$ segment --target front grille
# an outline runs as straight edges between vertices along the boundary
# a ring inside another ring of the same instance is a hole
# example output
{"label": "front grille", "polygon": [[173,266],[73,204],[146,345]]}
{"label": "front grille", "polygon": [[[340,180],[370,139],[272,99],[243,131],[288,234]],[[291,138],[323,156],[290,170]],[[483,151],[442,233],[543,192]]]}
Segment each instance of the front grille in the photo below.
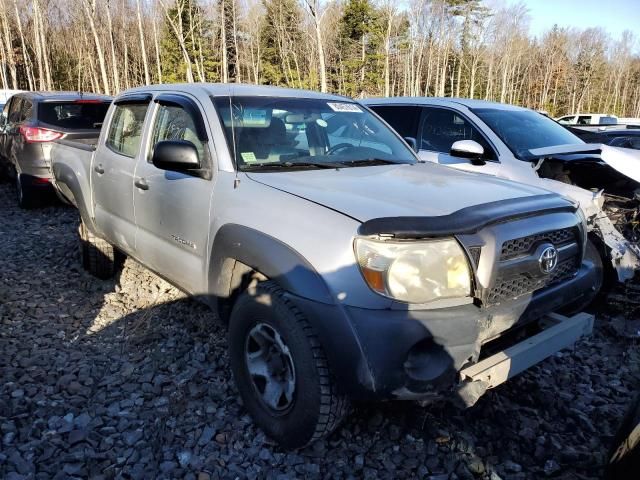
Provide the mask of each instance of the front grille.
{"label": "front grille", "polygon": [[515,259],[529,257],[531,264],[538,264],[538,258],[534,258],[534,253],[542,243],[551,243],[557,248],[578,243],[578,234],[575,228],[567,228],[528,236],[506,241],[502,246],[497,276],[493,287],[485,295],[485,305],[494,305],[506,300],[513,299],[523,295],[532,293],[572,277],[577,273],[579,266],[579,254],[562,261],[550,275],[539,274],[534,270],[508,274],[500,270],[500,265]]}
{"label": "front grille", "polygon": [[507,279],[498,278],[494,287],[491,289],[487,298],[487,304],[492,305],[499,303],[504,300],[516,298],[525,294],[532,293],[537,290],[548,287],[556,283],[571,277],[577,272],[577,263],[575,259],[571,259],[560,264],[552,274],[546,277],[541,277],[535,278],[527,274],[520,274]]}
{"label": "front grille", "polygon": [[501,261],[509,260],[530,254],[532,249],[542,242],[547,242],[552,244],[556,247],[576,242],[576,234],[575,229],[569,228],[549,232],[541,233],[507,241],[503,244],[501,254]]}

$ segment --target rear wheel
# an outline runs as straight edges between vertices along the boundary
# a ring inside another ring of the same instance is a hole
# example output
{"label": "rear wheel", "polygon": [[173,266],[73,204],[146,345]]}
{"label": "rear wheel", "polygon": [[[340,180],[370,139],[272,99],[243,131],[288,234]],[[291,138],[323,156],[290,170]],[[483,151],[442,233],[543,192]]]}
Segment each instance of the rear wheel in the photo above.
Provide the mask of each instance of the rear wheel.
{"label": "rear wheel", "polygon": [[229,339],[230,362],[237,386],[246,408],[265,433],[286,448],[300,448],[329,434],[337,427],[348,411],[348,400],[337,392],[323,348],[313,329],[302,313],[286,297],[283,290],[271,282],[267,281],[250,288],[238,298],[230,316]]}
{"label": "rear wheel", "polygon": [[83,268],[96,277],[103,279],[107,279],[113,276],[115,272],[115,265],[116,253],[114,247],[104,240],[92,234],[82,220],[79,229],[81,259]]}
{"label": "rear wheel", "polygon": [[22,183],[21,175],[18,173],[16,173],[15,180],[15,185],[17,197],[17,201],[20,208],[26,209],[34,207],[35,202],[33,193],[30,188]]}

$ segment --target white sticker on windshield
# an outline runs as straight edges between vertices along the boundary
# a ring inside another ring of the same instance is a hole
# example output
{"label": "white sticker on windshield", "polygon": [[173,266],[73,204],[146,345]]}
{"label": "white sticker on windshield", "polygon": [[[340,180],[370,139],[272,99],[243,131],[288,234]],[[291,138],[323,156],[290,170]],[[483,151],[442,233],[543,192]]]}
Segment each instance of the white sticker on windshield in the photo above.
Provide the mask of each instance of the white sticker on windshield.
{"label": "white sticker on windshield", "polygon": [[254,153],[252,152],[241,152],[241,156],[244,162],[247,163],[255,163],[257,160]]}
{"label": "white sticker on windshield", "polygon": [[333,111],[338,112],[359,113],[363,113],[362,109],[357,105],[352,103],[342,103],[328,102],[327,104]]}
{"label": "white sticker on windshield", "polygon": [[328,124],[325,120],[321,119],[317,119],[316,122],[320,127],[325,128],[329,125]]}

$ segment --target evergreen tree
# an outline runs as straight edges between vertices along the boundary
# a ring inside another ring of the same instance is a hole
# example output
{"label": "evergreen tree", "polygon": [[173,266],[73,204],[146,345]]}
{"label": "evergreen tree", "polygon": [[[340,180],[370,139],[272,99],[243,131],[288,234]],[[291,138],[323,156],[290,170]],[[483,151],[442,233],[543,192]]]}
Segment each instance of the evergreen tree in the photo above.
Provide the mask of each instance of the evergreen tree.
{"label": "evergreen tree", "polygon": [[342,88],[344,94],[355,97],[363,96],[378,91],[382,80],[382,67],[378,51],[382,40],[382,27],[379,13],[370,0],[347,0],[340,23],[340,41],[341,71],[335,72],[334,77],[341,75],[343,79]]}
{"label": "evergreen tree", "polygon": [[[165,17],[162,32],[161,42],[162,58],[162,71],[163,81],[168,83],[183,82],[188,79],[187,70],[190,66],[198,75],[194,74],[195,80],[212,81],[219,80],[219,62],[215,60],[211,47],[212,41],[212,24],[205,16],[203,9],[198,5],[197,0],[176,0],[173,6],[167,12],[169,19]],[[179,33],[182,37],[190,63],[189,67],[185,60],[185,56],[180,44]]]}
{"label": "evergreen tree", "polygon": [[301,86],[302,84],[299,59],[296,52],[300,50],[300,45],[304,45],[303,33],[300,26],[302,20],[299,6],[296,0],[262,0],[265,8],[265,14],[261,30],[262,69],[261,76],[261,83],[272,85]]}

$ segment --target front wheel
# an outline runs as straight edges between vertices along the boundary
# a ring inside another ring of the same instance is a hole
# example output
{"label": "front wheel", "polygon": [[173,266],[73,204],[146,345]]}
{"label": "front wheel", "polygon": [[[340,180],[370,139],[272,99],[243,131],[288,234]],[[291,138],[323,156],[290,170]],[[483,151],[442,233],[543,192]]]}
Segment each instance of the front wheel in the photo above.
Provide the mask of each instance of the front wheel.
{"label": "front wheel", "polygon": [[347,414],[349,408],[347,398],[337,393],[323,348],[312,327],[301,312],[286,297],[283,290],[268,280],[249,289],[239,297],[231,313],[228,338],[231,366],[237,386],[246,408],[265,433],[286,448],[299,448],[330,434]]}

